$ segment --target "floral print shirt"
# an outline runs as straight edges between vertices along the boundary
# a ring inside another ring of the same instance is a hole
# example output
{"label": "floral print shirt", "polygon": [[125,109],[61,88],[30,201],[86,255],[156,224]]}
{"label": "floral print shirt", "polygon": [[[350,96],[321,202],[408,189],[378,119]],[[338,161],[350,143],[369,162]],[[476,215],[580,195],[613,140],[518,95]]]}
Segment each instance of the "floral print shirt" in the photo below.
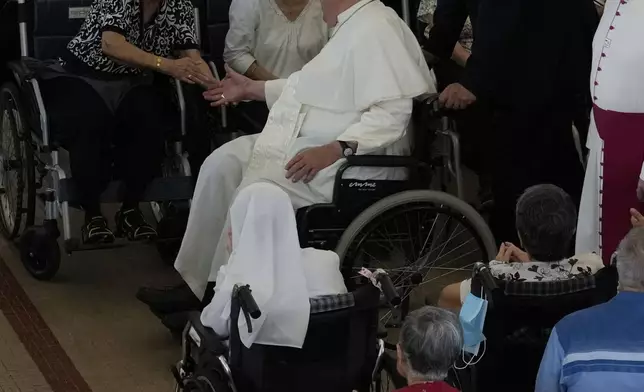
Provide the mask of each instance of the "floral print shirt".
{"label": "floral print shirt", "polygon": [[78,34],[70,42],[67,47],[70,53],[86,65],[96,71],[112,74],[130,75],[139,73],[140,70],[115,61],[104,54],[102,50],[101,37],[103,31],[112,31],[123,35],[129,43],[147,52],[163,57],[168,57],[176,50],[198,49],[198,45],[193,7],[189,0],[163,0],[156,17],[147,24],[143,24],[141,0],[95,0]]}
{"label": "floral print shirt", "polygon": [[[433,24],[433,16],[437,6],[438,0],[421,0],[418,12],[418,19],[422,22],[428,24],[428,25],[424,33],[425,37],[429,37],[429,32]],[[463,47],[469,51],[471,51],[473,40],[473,30],[470,18],[469,17],[466,21],[461,34],[459,42]]]}
{"label": "floral print shirt", "polygon": [[494,260],[489,263],[490,270],[494,277],[502,280],[511,281],[550,281],[565,280],[581,276],[586,276],[593,275],[604,266],[602,259],[595,253],[576,256],[556,262],[541,262],[537,261],[527,262],[510,262],[510,263]]}

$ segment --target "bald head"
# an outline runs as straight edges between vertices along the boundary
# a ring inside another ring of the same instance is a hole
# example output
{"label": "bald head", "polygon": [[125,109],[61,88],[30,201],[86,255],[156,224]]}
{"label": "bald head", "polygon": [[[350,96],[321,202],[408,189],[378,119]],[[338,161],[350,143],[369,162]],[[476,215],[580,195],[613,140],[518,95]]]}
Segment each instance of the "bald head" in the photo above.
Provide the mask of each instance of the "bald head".
{"label": "bald head", "polygon": [[343,12],[347,10],[359,2],[361,0],[321,0],[322,7],[323,11],[323,18],[325,22],[329,27],[333,27],[337,24],[338,16]]}

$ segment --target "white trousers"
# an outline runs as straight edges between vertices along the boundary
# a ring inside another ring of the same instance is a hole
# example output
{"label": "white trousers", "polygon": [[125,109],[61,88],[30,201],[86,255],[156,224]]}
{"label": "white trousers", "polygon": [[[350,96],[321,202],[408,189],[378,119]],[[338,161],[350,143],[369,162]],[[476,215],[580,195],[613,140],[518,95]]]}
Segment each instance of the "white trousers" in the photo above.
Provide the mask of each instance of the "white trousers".
{"label": "white trousers", "polygon": [[244,177],[258,135],[242,136],[216,149],[204,162],[199,173],[193,197],[186,231],[175,264],[176,269],[198,298],[203,298],[207,283],[216,281],[217,274],[221,266],[226,264],[229,256],[226,248],[228,220],[228,210],[243,181],[244,186],[256,181],[270,181],[275,183],[288,193],[296,209],[312,204],[331,201],[316,192],[311,192],[308,185],[302,182],[293,183],[284,178],[285,170],[276,170],[275,175],[251,179]]}

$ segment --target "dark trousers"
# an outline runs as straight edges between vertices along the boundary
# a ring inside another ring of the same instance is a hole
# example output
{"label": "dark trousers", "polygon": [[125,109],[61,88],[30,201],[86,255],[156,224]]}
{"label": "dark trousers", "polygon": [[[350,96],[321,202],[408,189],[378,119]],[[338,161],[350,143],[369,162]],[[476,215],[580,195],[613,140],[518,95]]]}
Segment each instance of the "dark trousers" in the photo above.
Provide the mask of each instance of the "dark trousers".
{"label": "dark trousers", "polygon": [[572,133],[572,114],[553,109],[536,112],[497,112],[493,121],[494,145],[488,153],[494,163],[492,177],[492,191],[495,205],[490,224],[497,241],[510,241],[518,245],[518,238],[515,227],[515,213],[516,203],[521,194],[529,187],[540,184],[552,184],[560,187],[570,195],[578,207],[583,183],[583,168],[576,150]]}
{"label": "dark trousers", "polygon": [[43,82],[43,92],[53,138],[64,148],[69,151],[72,176],[76,183],[81,204],[89,217],[100,215],[100,196],[112,179],[118,177],[123,180],[125,187],[124,208],[136,207],[142,199],[147,186],[160,171],[163,156],[165,135],[174,128],[178,127],[176,112],[164,88],[153,85],[140,85],[133,88],[123,97],[115,113],[109,110],[101,96],[87,83],[79,79],[68,77],[60,77]]}

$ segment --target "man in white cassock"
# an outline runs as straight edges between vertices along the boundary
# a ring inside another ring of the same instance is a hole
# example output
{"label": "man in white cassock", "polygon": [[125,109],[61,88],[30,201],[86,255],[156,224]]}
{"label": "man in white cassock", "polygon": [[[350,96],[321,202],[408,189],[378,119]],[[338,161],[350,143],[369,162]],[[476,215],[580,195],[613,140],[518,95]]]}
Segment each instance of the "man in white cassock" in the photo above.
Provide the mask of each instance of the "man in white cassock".
{"label": "man in white cassock", "polygon": [[[226,242],[227,212],[236,193],[244,186],[259,181],[269,181],[279,186],[289,194],[295,209],[313,204],[331,202],[335,174],[347,155],[380,154],[401,155],[407,153],[409,148],[406,131],[412,114],[413,98],[435,90],[435,81],[426,64],[420,47],[412,32],[393,10],[385,6],[378,0],[322,0],[324,19],[331,28],[329,42],[318,55],[300,71],[285,79],[270,81],[253,81],[228,69],[228,75],[219,85],[203,95],[216,106],[251,100],[265,101],[270,109],[268,120],[261,134],[237,138],[215,150],[204,163],[199,173],[186,232],[175,265],[188,287],[176,287],[168,290],[144,289],[137,296],[157,313],[175,312],[199,306],[193,297],[204,298],[207,282],[214,282],[218,269],[227,262]],[[387,178],[396,174],[386,169],[364,168],[350,174],[354,178]]]}
{"label": "man in white cassock", "polygon": [[577,232],[576,251],[585,253],[593,251],[601,254],[604,262],[608,263],[618,244],[630,229],[631,214],[637,214],[630,209],[639,209],[644,199],[644,188],[642,181],[644,173],[644,46],[636,42],[644,36],[644,2],[639,0],[607,0],[601,22],[595,37],[591,86],[594,104],[587,145],[590,151],[581,202]]}

